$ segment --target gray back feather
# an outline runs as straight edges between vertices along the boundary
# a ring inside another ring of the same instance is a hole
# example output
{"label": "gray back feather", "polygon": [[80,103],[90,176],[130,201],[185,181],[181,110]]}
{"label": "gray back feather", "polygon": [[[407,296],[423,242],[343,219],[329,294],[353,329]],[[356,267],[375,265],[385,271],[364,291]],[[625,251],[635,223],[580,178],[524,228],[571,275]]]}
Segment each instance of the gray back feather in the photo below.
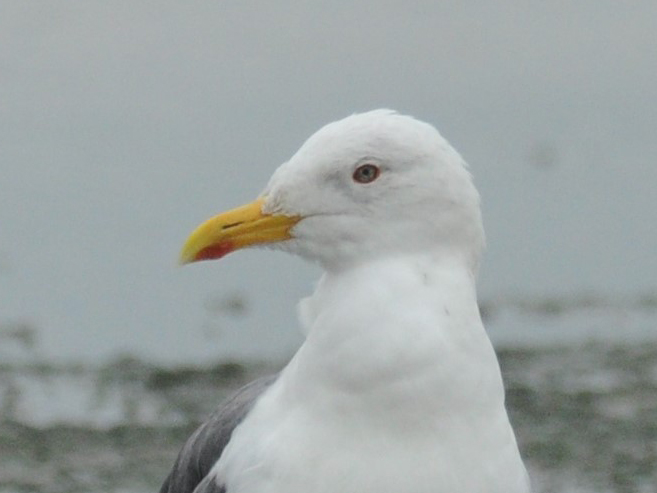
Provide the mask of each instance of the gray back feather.
{"label": "gray back feather", "polygon": [[194,433],[187,441],[179,454],[172,470],[160,489],[160,493],[226,493],[225,487],[221,483],[221,479],[207,476],[221,455],[231,436],[233,431],[249,412],[258,398],[276,379],[279,375],[271,375],[256,380],[243,387],[219,407]]}

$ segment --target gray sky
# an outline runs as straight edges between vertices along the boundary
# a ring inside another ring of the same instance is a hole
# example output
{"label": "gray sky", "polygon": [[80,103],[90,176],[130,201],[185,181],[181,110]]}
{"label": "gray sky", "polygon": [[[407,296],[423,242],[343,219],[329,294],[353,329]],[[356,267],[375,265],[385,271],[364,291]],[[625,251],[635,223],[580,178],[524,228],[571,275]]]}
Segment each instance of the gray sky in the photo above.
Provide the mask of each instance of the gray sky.
{"label": "gray sky", "polygon": [[[299,343],[294,312],[297,298],[309,292],[318,271],[299,260],[269,251],[244,251],[222,260],[181,269],[176,266],[177,252],[189,231],[207,216],[255,198],[273,170],[321,125],[356,111],[387,106],[432,122],[456,146],[470,164],[482,195],[489,244],[479,286],[483,297],[567,295],[586,293],[630,297],[657,289],[656,185],[657,181],[657,3],[653,1],[509,2],[353,1],[279,2],[4,1],[0,8],[0,324],[23,319],[39,328],[44,355],[87,360],[125,350],[155,359],[180,361],[224,355],[282,355]],[[247,316],[233,316],[207,307],[236,293],[247,298]]]}

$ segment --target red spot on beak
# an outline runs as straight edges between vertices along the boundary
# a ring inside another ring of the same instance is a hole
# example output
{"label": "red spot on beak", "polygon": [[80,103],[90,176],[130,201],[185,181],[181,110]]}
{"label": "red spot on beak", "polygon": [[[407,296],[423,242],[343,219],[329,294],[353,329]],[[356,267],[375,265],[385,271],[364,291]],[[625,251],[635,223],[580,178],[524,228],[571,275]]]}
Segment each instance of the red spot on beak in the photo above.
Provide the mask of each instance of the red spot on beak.
{"label": "red spot on beak", "polygon": [[195,256],[194,261],[200,261],[217,259],[221,258],[231,252],[235,249],[234,243],[229,241],[225,241],[214,245],[212,245],[203,249]]}

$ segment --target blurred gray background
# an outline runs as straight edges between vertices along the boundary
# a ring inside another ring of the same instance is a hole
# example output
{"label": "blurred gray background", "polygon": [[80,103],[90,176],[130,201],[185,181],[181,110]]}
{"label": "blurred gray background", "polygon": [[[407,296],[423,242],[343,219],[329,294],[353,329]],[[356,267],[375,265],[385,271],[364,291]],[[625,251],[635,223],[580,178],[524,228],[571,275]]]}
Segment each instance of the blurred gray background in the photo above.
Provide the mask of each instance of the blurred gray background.
{"label": "blurred gray background", "polygon": [[[653,1],[499,2],[362,1],[270,2],[81,1],[1,1],[0,7],[0,325],[31,329],[42,358],[49,360],[100,361],[125,352],[159,362],[209,361],[218,357],[278,358],[290,354],[300,342],[295,315],[296,300],[310,291],[319,270],[281,253],[244,251],[218,262],[177,268],[177,251],[192,228],[211,215],[255,198],[273,170],[321,125],[355,112],[386,106],[433,123],[469,161],[482,196],[489,245],[479,281],[482,300],[590,299],[625,303],[652,298],[657,287],[657,133],[657,3]],[[507,340],[523,339],[524,322],[503,324]]]}
{"label": "blurred gray background", "polygon": [[263,250],[241,251],[222,260],[179,268],[176,257],[186,237],[202,219],[255,198],[274,171],[320,126],[353,113],[386,106],[433,123],[469,162],[482,196],[488,245],[479,284],[482,314],[499,356],[507,391],[507,405],[536,493],[651,493],[657,490],[657,26],[657,1],[502,2],[364,1],[267,2],[243,1],[32,1],[0,0],[0,493],[156,492],[183,441],[227,392],[258,375],[277,370],[301,343],[295,313],[296,300],[310,292],[320,270],[285,254]]}

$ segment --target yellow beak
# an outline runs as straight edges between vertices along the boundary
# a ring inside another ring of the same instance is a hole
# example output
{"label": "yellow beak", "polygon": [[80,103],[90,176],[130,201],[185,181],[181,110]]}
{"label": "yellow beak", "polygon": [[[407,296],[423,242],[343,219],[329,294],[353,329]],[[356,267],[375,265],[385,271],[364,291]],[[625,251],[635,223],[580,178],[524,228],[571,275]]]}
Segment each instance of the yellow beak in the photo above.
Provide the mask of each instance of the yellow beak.
{"label": "yellow beak", "polygon": [[188,238],[180,254],[180,263],[184,264],[204,260],[218,259],[233,251],[253,245],[277,242],[291,238],[290,230],[298,223],[301,218],[297,216],[289,216],[262,213],[263,198],[256,201],[220,214],[202,223]]}

